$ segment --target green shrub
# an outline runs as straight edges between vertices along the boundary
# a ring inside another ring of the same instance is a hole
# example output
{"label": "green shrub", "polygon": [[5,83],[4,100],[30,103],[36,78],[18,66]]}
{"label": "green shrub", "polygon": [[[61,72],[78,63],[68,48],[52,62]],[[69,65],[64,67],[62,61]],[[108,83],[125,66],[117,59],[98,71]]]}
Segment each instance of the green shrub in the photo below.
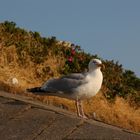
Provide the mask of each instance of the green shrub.
{"label": "green shrub", "polygon": [[10,33],[14,33],[16,28],[16,23],[12,22],[14,21],[8,22],[10,21],[6,21],[2,24],[5,26],[5,31]]}

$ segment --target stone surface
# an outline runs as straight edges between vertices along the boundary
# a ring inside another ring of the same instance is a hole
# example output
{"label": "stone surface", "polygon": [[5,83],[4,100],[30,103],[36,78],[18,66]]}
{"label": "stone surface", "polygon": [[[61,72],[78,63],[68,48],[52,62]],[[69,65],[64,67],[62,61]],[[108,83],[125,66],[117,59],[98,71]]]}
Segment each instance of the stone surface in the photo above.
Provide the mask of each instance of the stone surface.
{"label": "stone surface", "polygon": [[28,105],[27,104],[22,102],[22,103],[19,101],[10,100],[9,98],[9,100],[4,98],[0,98],[0,131],[4,126],[5,128],[5,124],[15,116],[19,113],[27,109],[28,107]]}
{"label": "stone surface", "polygon": [[38,109],[30,109],[22,114],[15,116],[11,120],[6,123],[5,124],[3,128],[0,132],[0,139],[7,140],[17,140],[21,139],[20,140],[24,139],[29,140],[34,138],[39,133],[48,125],[54,121],[56,116],[55,113],[48,111],[46,111]]}
{"label": "stone surface", "polygon": [[85,123],[81,126],[71,134],[68,138],[69,139],[81,139],[79,138],[88,139],[94,139],[92,138],[99,140],[140,140],[140,136],[131,134],[131,133],[124,132],[121,130],[115,128],[111,128],[100,126],[95,125],[93,124]]}
{"label": "stone surface", "polygon": [[91,120],[83,120],[79,118],[75,115],[67,111],[53,107],[47,106],[41,102],[35,101],[23,96],[15,95],[9,93],[3,92],[0,91],[0,140],[74,140],[72,139],[80,140],[81,139],[88,140],[140,140],[140,134],[129,132],[125,130],[109,125],[99,122]]}
{"label": "stone surface", "polygon": [[75,118],[71,118],[67,116],[61,115],[50,125],[50,126],[45,129],[44,130],[37,138],[37,140],[47,140],[45,139],[54,140],[52,139],[57,140],[59,140],[64,138],[68,136],[66,135],[70,135],[70,134],[76,127],[78,125],[81,123],[81,120]]}

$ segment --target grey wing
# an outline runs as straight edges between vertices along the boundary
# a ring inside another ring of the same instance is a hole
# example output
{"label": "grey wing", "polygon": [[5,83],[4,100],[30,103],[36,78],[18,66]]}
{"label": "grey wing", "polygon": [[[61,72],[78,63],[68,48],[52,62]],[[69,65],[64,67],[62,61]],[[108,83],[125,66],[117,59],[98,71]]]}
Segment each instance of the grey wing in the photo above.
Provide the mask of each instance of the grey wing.
{"label": "grey wing", "polygon": [[42,89],[47,92],[53,92],[68,93],[72,93],[75,89],[76,88],[82,84],[86,83],[85,82],[84,80],[78,80],[76,79],[64,78],[65,77],[57,79],[52,79],[45,83],[41,88]]}
{"label": "grey wing", "polygon": [[74,73],[64,76],[60,77],[62,78],[66,78],[79,80],[83,80],[87,74],[88,73]]}

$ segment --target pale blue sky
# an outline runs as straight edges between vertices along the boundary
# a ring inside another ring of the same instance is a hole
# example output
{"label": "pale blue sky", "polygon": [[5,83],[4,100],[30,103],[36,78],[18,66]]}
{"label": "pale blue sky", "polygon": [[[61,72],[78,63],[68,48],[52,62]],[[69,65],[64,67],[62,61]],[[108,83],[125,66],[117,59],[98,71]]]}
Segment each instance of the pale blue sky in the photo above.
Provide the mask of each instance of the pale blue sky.
{"label": "pale blue sky", "polygon": [[98,54],[100,57],[105,59],[119,61],[120,64],[123,64],[124,68],[132,70],[140,77],[140,14],[140,0],[68,0],[7,0],[0,0],[0,22],[7,20],[16,22],[17,26],[24,28],[28,30],[37,31],[41,33],[41,35],[47,37],[52,36],[56,36],[57,39],[62,40],[69,41],[75,44],[80,45],[82,49],[92,54]]}

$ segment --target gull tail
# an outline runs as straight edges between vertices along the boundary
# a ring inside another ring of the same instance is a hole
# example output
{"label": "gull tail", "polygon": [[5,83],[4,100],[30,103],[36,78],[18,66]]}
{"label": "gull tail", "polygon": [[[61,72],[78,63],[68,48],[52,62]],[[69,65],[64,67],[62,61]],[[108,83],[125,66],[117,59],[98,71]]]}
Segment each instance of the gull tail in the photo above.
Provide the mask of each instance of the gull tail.
{"label": "gull tail", "polygon": [[55,95],[51,93],[44,90],[40,87],[33,87],[35,88],[26,89],[26,91],[36,95],[38,95],[45,96],[43,95],[47,96],[46,95],[52,96]]}
{"label": "gull tail", "polygon": [[45,91],[40,88],[42,87],[33,87],[35,88],[25,89],[29,92],[35,93],[39,92],[43,92]]}

